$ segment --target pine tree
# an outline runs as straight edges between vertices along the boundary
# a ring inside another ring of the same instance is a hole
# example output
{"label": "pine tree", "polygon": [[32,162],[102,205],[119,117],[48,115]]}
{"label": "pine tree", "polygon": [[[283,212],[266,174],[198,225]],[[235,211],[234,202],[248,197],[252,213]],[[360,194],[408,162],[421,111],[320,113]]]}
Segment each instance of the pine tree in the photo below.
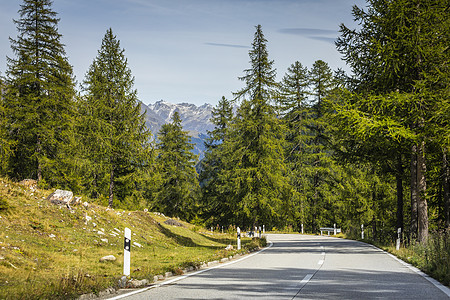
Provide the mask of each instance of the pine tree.
{"label": "pine tree", "polygon": [[149,144],[150,134],[145,126],[144,115],[141,111],[136,92],[133,88],[134,82],[124,51],[120,46],[120,42],[109,28],[102,41],[101,48],[89,69],[84,80],[84,89],[85,95],[79,99],[80,125],[78,130],[82,138],[85,157],[88,161],[88,174],[89,182],[85,183],[94,195],[98,193],[108,193],[108,205],[112,208],[115,197],[123,201],[128,194],[134,189],[134,178],[139,170],[145,167],[150,157],[149,153],[150,149]]}
{"label": "pine tree", "polygon": [[247,85],[235,94],[237,98],[241,99],[247,96],[249,98],[243,100],[224,143],[224,164],[229,167],[221,172],[222,182],[227,183],[220,189],[229,195],[230,206],[235,208],[235,214],[234,221],[242,225],[251,225],[262,224],[273,225],[281,222],[282,217],[279,209],[288,199],[290,192],[284,163],[283,152],[281,143],[283,131],[281,123],[275,114],[276,108],[272,104],[278,85],[275,79],[276,71],[273,67],[273,61],[269,60],[265,38],[260,25],[258,24],[249,56],[251,60],[251,68],[245,70],[246,75],[240,78]]}
{"label": "pine tree", "polygon": [[192,153],[193,145],[187,132],[183,130],[180,117],[178,112],[174,112],[172,116],[172,123],[164,124],[158,134],[157,155],[156,162],[158,166],[160,177],[160,184],[157,190],[155,199],[154,208],[170,216],[176,216],[186,220],[190,220],[196,217],[196,211],[199,188],[197,174],[195,167],[197,157]]}
{"label": "pine tree", "polygon": [[73,112],[74,87],[72,69],[68,62],[57,26],[59,21],[56,17],[56,13],[51,8],[51,0],[24,0],[19,11],[20,18],[14,21],[17,27],[18,33],[17,39],[10,39],[12,49],[16,57],[7,59],[8,65],[5,96],[4,101],[8,139],[13,146],[8,168],[11,176],[16,179],[29,178],[36,178],[40,183],[43,178],[49,181],[56,180],[48,175],[61,154],[62,145],[67,144],[67,133],[70,129],[71,119]]}

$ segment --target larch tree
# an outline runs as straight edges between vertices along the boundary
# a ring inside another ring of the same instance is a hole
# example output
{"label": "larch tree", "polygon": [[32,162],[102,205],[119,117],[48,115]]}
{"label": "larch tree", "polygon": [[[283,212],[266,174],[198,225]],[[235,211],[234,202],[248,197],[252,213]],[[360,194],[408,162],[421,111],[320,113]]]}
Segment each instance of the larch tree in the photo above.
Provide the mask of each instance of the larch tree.
{"label": "larch tree", "polygon": [[108,29],[102,41],[102,45],[88,71],[83,83],[84,95],[79,98],[79,111],[81,120],[79,130],[83,144],[85,158],[88,160],[88,174],[89,182],[84,184],[90,185],[94,192],[107,193],[109,207],[113,207],[115,197],[123,201],[125,197],[134,187],[134,177],[139,169],[144,168],[149,159],[150,151],[149,143],[150,133],[146,127],[143,113],[141,113],[140,104],[137,97],[137,92],[134,88],[134,79],[128,66],[128,62],[117,38],[113,33],[112,29]]}
{"label": "larch tree", "polygon": [[352,115],[342,112],[351,118],[346,121],[357,125],[360,131],[367,133],[366,138],[372,135],[384,136],[389,139],[398,137],[410,150],[410,161],[411,217],[410,234],[421,242],[426,242],[428,234],[428,191],[426,181],[427,166],[426,161],[426,148],[433,139],[436,126],[440,127],[434,120],[434,109],[441,110],[442,97],[435,96],[448,90],[448,46],[449,26],[448,9],[448,1],[405,1],[369,0],[367,11],[354,6],[353,14],[359,25],[358,29],[351,29],[341,24],[341,36],[337,42],[337,46],[356,76],[356,91],[367,98],[378,102],[378,106],[372,105],[371,101],[367,101],[362,105],[358,105],[357,112]]}
{"label": "larch tree", "polygon": [[50,181],[59,181],[49,175],[63,154],[63,147],[69,143],[67,138],[72,122],[75,92],[72,68],[67,59],[64,47],[61,41],[62,36],[58,31],[58,24],[59,20],[51,7],[51,0],[24,0],[19,11],[20,18],[14,21],[17,27],[18,35],[16,39],[10,38],[11,46],[15,57],[6,59],[8,64],[5,92],[3,101],[7,136],[12,153],[9,157],[8,172],[11,177],[16,179],[35,178],[39,183],[43,180]]}

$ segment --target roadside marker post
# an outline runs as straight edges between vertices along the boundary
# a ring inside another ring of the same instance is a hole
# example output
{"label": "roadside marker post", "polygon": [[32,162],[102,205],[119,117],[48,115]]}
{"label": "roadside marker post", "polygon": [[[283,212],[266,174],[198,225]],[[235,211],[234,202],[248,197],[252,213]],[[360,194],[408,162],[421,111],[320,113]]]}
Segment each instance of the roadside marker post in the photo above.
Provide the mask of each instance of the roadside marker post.
{"label": "roadside marker post", "polygon": [[237,249],[240,250],[241,248],[241,241],[240,237],[241,233],[240,234],[240,229],[241,228],[237,227]]}
{"label": "roadside marker post", "polygon": [[130,274],[130,260],[131,240],[131,231],[129,228],[125,228],[124,237],[124,266],[123,273],[125,276],[129,276]]}
{"label": "roadside marker post", "polygon": [[336,235],[337,234],[336,225],[334,222],[334,235]]}
{"label": "roadside marker post", "polygon": [[364,226],[365,225],[361,224],[361,239],[364,240]]}
{"label": "roadside marker post", "polygon": [[398,228],[397,233],[396,248],[397,252],[400,248],[401,236],[401,228]]}
{"label": "roadside marker post", "polygon": [[261,226],[259,226],[259,227],[259,237],[261,240],[262,234],[261,235],[262,231]]}
{"label": "roadside marker post", "polygon": [[303,233],[303,222],[302,224],[302,235]]}
{"label": "roadside marker post", "polygon": [[265,225],[263,225],[263,234],[265,234]]}

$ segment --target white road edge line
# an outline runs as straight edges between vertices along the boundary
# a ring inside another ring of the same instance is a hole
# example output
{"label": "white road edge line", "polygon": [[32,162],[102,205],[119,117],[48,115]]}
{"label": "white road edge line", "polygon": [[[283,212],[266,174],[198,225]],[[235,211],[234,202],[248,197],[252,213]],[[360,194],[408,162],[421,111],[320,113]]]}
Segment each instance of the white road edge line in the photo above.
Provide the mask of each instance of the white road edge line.
{"label": "white road edge line", "polygon": [[305,285],[310,281],[314,274],[307,274],[301,282],[301,284]]}
{"label": "white road edge line", "polygon": [[404,261],[400,259],[394,255],[383,250],[371,244],[367,244],[369,245],[373,248],[379,251],[381,251],[408,268],[416,273],[421,276],[443,292],[449,297],[450,297],[450,289],[439,282],[425,273],[419,269]]}
{"label": "white road edge line", "polygon": [[324,260],[319,260],[318,263],[320,265],[322,265],[324,262]]}
{"label": "white road edge line", "polygon": [[180,276],[170,280],[144,288],[125,294],[117,296],[112,298],[108,298],[108,300],[116,300],[131,296],[154,288],[170,284],[186,278],[192,276],[200,274],[214,269],[230,265],[241,261],[247,259],[260,253],[272,247],[274,243],[269,241],[269,246],[260,250],[259,251],[236,260],[231,262],[225,263],[212,267],[188,274]]}

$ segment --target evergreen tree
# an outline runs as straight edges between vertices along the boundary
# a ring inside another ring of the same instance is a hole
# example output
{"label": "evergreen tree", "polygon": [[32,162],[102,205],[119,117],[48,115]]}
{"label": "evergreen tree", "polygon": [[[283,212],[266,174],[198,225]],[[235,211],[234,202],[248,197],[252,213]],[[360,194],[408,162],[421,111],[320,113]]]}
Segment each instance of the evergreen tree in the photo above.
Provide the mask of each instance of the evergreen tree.
{"label": "evergreen tree", "polygon": [[43,179],[50,181],[56,181],[48,174],[62,155],[62,145],[68,144],[67,134],[70,130],[71,118],[73,114],[73,107],[74,87],[72,69],[68,62],[57,26],[59,21],[51,7],[52,2],[48,0],[24,0],[19,11],[20,18],[14,21],[17,27],[18,33],[17,39],[10,39],[12,49],[16,57],[7,59],[8,65],[4,105],[6,120],[7,139],[12,147],[12,154],[9,160],[8,173],[15,179],[34,178],[39,182]]}
{"label": "evergreen tree", "polygon": [[215,126],[214,130],[208,133],[208,138],[205,143],[206,150],[204,159],[201,162],[202,170],[200,174],[200,182],[202,186],[202,195],[204,210],[204,216],[211,225],[220,224],[227,224],[231,218],[232,220],[233,208],[228,206],[227,196],[219,191],[218,187],[221,186],[219,175],[220,171],[226,168],[223,163],[223,144],[233,117],[233,109],[230,101],[223,97],[212,111],[212,117],[210,120]]}
{"label": "evergreen tree", "polygon": [[312,95],[314,99],[313,109],[317,118],[323,117],[324,111],[323,102],[326,96],[333,90],[334,84],[333,73],[327,63],[321,60],[314,61],[314,63],[309,75],[310,84],[312,89]]}
{"label": "evergreen tree", "polygon": [[261,25],[257,25],[252,45],[252,49],[249,53],[251,68],[244,70],[245,75],[238,79],[245,82],[246,86],[234,94],[238,100],[247,97],[260,106],[268,105],[274,98],[278,85],[276,81],[276,69],[273,68],[274,61],[268,59],[267,42],[264,36]]}
{"label": "evergreen tree", "polygon": [[176,216],[186,220],[190,220],[196,217],[196,209],[199,190],[198,177],[195,167],[197,157],[192,153],[193,147],[190,137],[187,132],[183,130],[179,114],[176,110],[172,116],[172,123],[164,124],[159,131],[158,136],[157,150],[158,152],[156,160],[160,176],[160,184],[157,189],[154,206],[159,211],[171,216]]}
{"label": "evergreen tree", "polygon": [[85,183],[94,195],[98,193],[108,193],[108,205],[112,208],[114,197],[123,200],[130,194],[135,187],[134,182],[139,170],[145,167],[151,159],[149,143],[150,135],[145,125],[144,116],[141,112],[136,90],[133,88],[134,80],[119,41],[113,33],[112,29],[108,29],[102,41],[101,48],[89,69],[84,80],[84,87],[85,95],[79,99],[80,124],[79,131],[82,137],[85,157],[88,161],[88,173],[86,177],[90,181]]}
{"label": "evergreen tree", "polygon": [[300,62],[297,61],[289,67],[280,85],[279,102],[279,109],[283,116],[283,120],[286,125],[287,129],[285,136],[285,153],[286,163],[289,169],[289,174],[290,182],[295,191],[289,204],[289,208],[290,219],[295,220],[295,230],[301,230],[301,224],[305,223],[306,199],[305,195],[306,181],[306,175],[304,171],[305,157],[305,149],[307,140],[311,138],[310,131],[306,126],[310,118],[310,109],[308,104],[309,88],[309,74],[307,68],[302,66]]}
{"label": "evergreen tree", "polygon": [[229,195],[230,206],[236,209],[234,221],[242,225],[252,225],[260,224],[273,225],[281,222],[283,217],[280,209],[288,200],[290,194],[284,161],[281,142],[283,131],[281,123],[277,118],[275,112],[276,108],[271,104],[278,85],[275,80],[276,71],[272,67],[273,61],[269,60],[265,38],[260,25],[258,24],[249,56],[251,60],[251,68],[244,71],[246,75],[240,78],[247,85],[235,94],[237,98],[249,97],[242,100],[237,115],[232,124],[224,143],[224,164],[228,167],[220,173],[221,179],[224,184],[220,190]]}
{"label": "evergreen tree", "polygon": [[337,223],[333,214],[332,206],[336,199],[335,193],[333,187],[339,176],[343,176],[342,171],[332,158],[331,146],[329,141],[331,133],[329,118],[327,114],[328,110],[326,102],[331,100],[329,96],[334,86],[334,80],[332,71],[326,62],[318,59],[313,65],[309,73],[309,78],[311,93],[313,97],[309,111],[309,118],[305,121],[306,133],[305,140],[303,146],[303,155],[302,160],[304,177],[305,177],[303,192],[307,199],[308,203],[308,223],[311,227],[313,232],[317,231],[320,225],[324,226],[324,223]]}
{"label": "evergreen tree", "polygon": [[280,110],[285,115],[290,114],[289,120],[295,122],[300,121],[306,107],[309,94],[308,87],[309,89],[309,76],[307,68],[302,66],[300,62],[297,61],[289,67],[280,85],[280,92],[279,99]]}
{"label": "evergreen tree", "polygon": [[11,148],[13,141],[9,140],[8,137],[6,128],[7,124],[7,117],[3,101],[4,89],[5,88],[3,79],[0,76],[0,174],[5,175],[7,170],[8,162]]}

